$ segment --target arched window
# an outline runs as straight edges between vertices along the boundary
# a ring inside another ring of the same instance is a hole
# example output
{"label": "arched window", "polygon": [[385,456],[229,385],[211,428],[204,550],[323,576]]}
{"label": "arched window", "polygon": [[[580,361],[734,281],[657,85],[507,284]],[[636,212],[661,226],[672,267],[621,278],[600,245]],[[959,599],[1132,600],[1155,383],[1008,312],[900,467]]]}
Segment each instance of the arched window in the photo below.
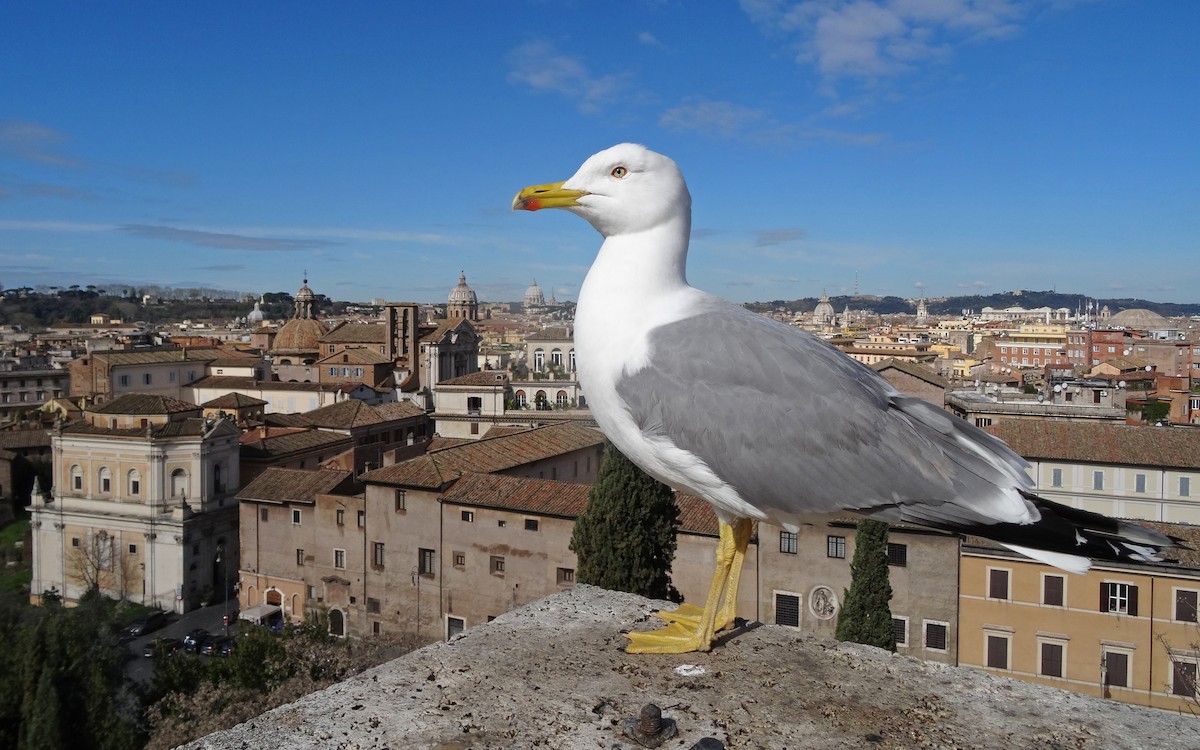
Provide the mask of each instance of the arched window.
{"label": "arched window", "polygon": [[345,619],[341,610],[333,609],[329,613],[329,626],[331,635],[340,636],[345,636]]}
{"label": "arched window", "polygon": [[184,498],[189,495],[188,478],[186,470],[180,468],[174,470],[171,475],[171,498]]}
{"label": "arched window", "polygon": [[543,370],[545,365],[545,351],[539,348],[534,351],[534,370],[539,372]]}
{"label": "arched window", "polygon": [[576,370],[576,358],[574,349],[570,349],[568,353],[569,371],[574,373]]}
{"label": "arched window", "polygon": [[524,390],[517,390],[514,394],[514,401],[517,408],[524,409],[528,406],[527,396]]}
{"label": "arched window", "polygon": [[127,495],[135,497],[140,495],[140,472],[136,469],[131,469],[127,475]]}
{"label": "arched window", "polygon": [[569,400],[567,392],[563,390],[559,390],[556,395],[556,405],[561,408],[567,407],[569,403]]}
{"label": "arched window", "polygon": [[108,467],[101,467],[98,474],[99,484],[99,493],[107,495],[112,493],[112,477],[111,472]]}
{"label": "arched window", "polygon": [[563,364],[563,355],[561,350],[557,348],[551,349],[551,364],[555,367],[561,367]]}
{"label": "arched window", "polygon": [[535,408],[539,410],[545,410],[549,408],[548,404],[547,393],[543,390],[538,390],[535,395]]}
{"label": "arched window", "polygon": [[82,468],[78,465],[72,465],[70,471],[70,486],[73,491],[82,492],[83,488],[82,483]]}

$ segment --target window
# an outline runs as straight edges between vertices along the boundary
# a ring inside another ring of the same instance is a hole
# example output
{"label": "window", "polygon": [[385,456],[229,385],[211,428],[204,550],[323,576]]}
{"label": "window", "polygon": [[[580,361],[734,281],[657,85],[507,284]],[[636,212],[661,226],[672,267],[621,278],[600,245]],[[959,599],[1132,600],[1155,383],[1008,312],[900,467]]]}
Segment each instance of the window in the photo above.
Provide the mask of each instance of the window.
{"label": "window", "polygon": [[340,526],[345,524],[345,509],[336,509],[336,524]]}
{"label": "window", "polygon": [[296,548],[296,566],[303,566],[305,561],[304,549],[300,548]]}
{"label": "window", "polygon": [[1104,475],[1103,471],[1093,471],[1092,480],[1092,489],[1098,491],[1104,489]]}
{"label": "window", "polygon": [[1008,636],[989,634],[986,637],[986,664],[989,668],[1005,670],[1009,669],[1009,651],[1010,639]]}
{"label": "window", "polygon": [[575,579],[575,573],[574,569],[566,568],[557,568],[556,573],[556,584],[573,584]]}
{"label": "window", "polygon": [[1042,598],[1042,604],[1048,606],[1064,606],[1065,600],[1065,577],[1053,574],[1044,574],[1042,578],[1043,585]]}
{"label": "window", "polygon": [[76,548],[80,547],[80,539],[76,537],[72,537],[72,547]]}
{"label": "window", "polygon": [[926,649],[943,652],[947,651],[948,631],[948,623],[940,622],[924,621],[924,641]]}
{"label": "window", "polygon": [[480,397],[469,396],[467,399],[467,411],[468,415],[481,415],[483,399]]}
{"label": "window", "polygon": [[887,543],[887,552],[888,564],[899,567],[906,567],[907,563],[907,548],[905,544]]}
{"label": "window", "polygon": [[474,512],[472,511],[465,510],[461,512],[461,520],[464,522],[470,523],[474,522]]}
{"label": "window", "polygon": [[524,519],[524,526],[525,530],[530,531],[538,531],[540,524],[538,519]]}
{"label": "window", "polygon": [[292,509],[292,525],[300,525],[302,518],[302,511],[298,509]]}
{"label": "window", "polygon": [[1064,676],[1063,668],[1064,662],[1064,647],[1063,643],[1040,642],[1039,646],[1040,652],[1039,657],[1039,675],[1060,678]]}
{"label": "window", "polygon": [[499,519],[497,523],[499,528],[505,528],[506,526],[506,520],[502,519]]}
{"label": "window", "polygon": [[420,575],[430,576],[434,576],[435,558],[435,550],[420,548],[418,558],[418,571]]}
{"label": "window", "polygon": [[1055,468],[1051,470],[1051,487],[1063,487],[1063,470],[1060,468]]}
{"label": "window", "polygon": [[465,622],[462,618],[452,617],[447,617],[447,639],[452,638],[465,630]]}
{"label": "window", "polygon": [[260,520],[263,522],[267,522],[269,517],[269,509],[264,507],[260,509]]}
{"label": "window", "polygon": [[367,612],[371,614],[379,614],[381,610],[381,604],[380,599],[369,597],[367,599]]}
{"label": "window", "polygon": [[394,496],[394,502],[395,512],[402,513],[406,511],[406,491],[401,489],[396,489]]}
{"label": "window", "polygon": [[365,527],[365,510],[357,510],[357,524],[359,528]]}
{"label": "window", "polygon": [[106,494],[111,493],[111,471],[106,467],[102,467],[99,472],[100,489],[101,493]]}
{"label": "window", "polygon": [[150,385],[152,381],[152,373],[143,373],[143,385]]}
{"label": "window", "polygon": [[372,546],[372,562],[374,566],[380,568],[384,567],[384,543],[380,542],[374,542]]}
{"label": "window", "polygon": [[1184,497],[1190,496],[1190,477],[1180,477],[1178,485],[1179,490],[1178,492],[1179,496]]}
{"label": "window", "polygon": [[545,352],[541,349],[536,349],[534,353],[534,369],[539,372],[544,369],[545,361]]}
{"label": "window", "polygon": [[1135,474],[1135,486],[1134,491],[1138,493],[1146,493],[1146,475],[1142,473]]}
{"label": "window", "polygon": [[1112,582],[1103,582],[1100,587],[1100,612],[1113,612],[1137,616],[1137,586],[1124,583]]}
{"label": "window", "polygon": [[81,467],[77,465],[73,465],[70,470],[71,478],[71,486],[74,491],[82,491],[82,472]]}
{"label": "window", "polygon": [[1171,691],[1173,695],[1192,697],[1197,696],[1197,683],[1198,671],[1196,662],[1180,661],[1172,657],[1172,668]]}
{"label": "window", "polygon": [[505,572],[505,558],[502,556],[491,556],[489,569],[492,574],[501,575]]}
{"label": "window", "polygon": [[798,542],[798,534],[786,531],[781,531],[780,534],[779,548],[781,553],[790,554],[797,554]]}
{"label": "window", "polygon": [[832,534],[826,536],[826,557],[833,557],[841,559],[846,559],[846,540],[845,536],[835,536]]}
{"label": "window", "polygon": [[1005,600],[1009,600],[1009,579],[1010,571],[1006,569],[998,569],[990,568],[988,571],[988,598]]}
{"label": "window", "polygon": [[334,549],[334,567],[338,569],[345,569],[346,565],[346,553],[344,549]]}
{"label": "window", "polygon": [[1106,649],[1102,652],[1101,661],[1101,667],[1104,678],[1103,682],[1105,686],[1125,688],[1129,687],[1129,670],[1130,654],[1126,652],[1112,651]]}
{"label": "window", "polygon": [[775,597],[775,624],[792,627],[800,627],[800,596],[795,594],[782,593],[776,592]]}
{"label": "window", "polygon": [[1182,622],[1190,622],[1195,623],[1199,621],[1197,616],[1198,600],[1198,592],[1194,590],[1189,590],[1175,589],[1174,612],[1174,620]]}
{"label": "window", "polygon": [[126,374],[118,376],[118,382],[119,386],[126,387],[130,386],[130,376]]}
{"label": "window", "polygon": [[138,551],[137,544],[128,544],[128,553],[131,555],[136,555]]}
{"label": "window", "polygon": [[465,566],[466,557],[464,552],[453,552],[453,562],[454,566],[459,567]]}
{"label": "window", "polygon": [[897,646],[908,646],[908,618],[904,617],[892,617],[892,624],[893,634]]}
{"label": "window", "polygon": [[138,496],[140,493],[140,473],[135,469],[128,472],[128,494],[132,496]]}

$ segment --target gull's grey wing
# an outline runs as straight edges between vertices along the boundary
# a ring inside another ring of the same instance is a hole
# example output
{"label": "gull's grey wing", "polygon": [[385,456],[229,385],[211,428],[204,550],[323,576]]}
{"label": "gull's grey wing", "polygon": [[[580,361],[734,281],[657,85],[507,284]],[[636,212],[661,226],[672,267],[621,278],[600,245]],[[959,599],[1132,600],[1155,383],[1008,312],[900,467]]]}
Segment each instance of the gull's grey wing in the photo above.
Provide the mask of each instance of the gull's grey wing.
{"label": "gull's grey wing", "polygon": [[622,377],[616,388],[643,432],[662,435],[699,457],[748,502],[780,520],[809,513],[904,507],[894,516],[983,523],[1014,519],[1010,489],[1029,485],[1024,461],[995,438],[925,402],[904,397],[872,370],[811,335],[717,301],[695,315],[650,331],[650,365]]}

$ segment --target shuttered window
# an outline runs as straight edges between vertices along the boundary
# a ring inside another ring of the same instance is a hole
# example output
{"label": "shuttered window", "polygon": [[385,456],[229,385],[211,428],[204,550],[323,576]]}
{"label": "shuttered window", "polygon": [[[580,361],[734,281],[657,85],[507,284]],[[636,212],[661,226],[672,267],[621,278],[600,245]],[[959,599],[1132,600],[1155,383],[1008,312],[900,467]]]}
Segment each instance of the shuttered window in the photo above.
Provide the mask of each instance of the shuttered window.
{"label": "shuttered window", "polygon": [[775,597],[775,624],[794,627],[799,627],[800,621],[800,598],[796,595],[777,593]]}
{"label": "shuttered window", "polygon": [[1054,643],[1042,643],[1040,646],[1040,674],[1044,676],[1057,677],[1063,677],[1063,664],[1064,648],[1062,644]]}
{"label": "shuttered window", "polygon": [[1009,571],[1004,569],[991,569],[989,572],[989,598],[1005,600],[1009,599]]}
{"label": "shuttered window", "polygon": [[1042,604],[1050,606],[1064,606],[1064,598],[1065,578],[1062,576],[1046,574],[1043,578],[1043,597]]}
{"label": "shuttered window", "polygon": [[991,668],[1000,669],[1008,669],[1008,651],[1009,639],[1003,636],[987,635],[987,666]]}

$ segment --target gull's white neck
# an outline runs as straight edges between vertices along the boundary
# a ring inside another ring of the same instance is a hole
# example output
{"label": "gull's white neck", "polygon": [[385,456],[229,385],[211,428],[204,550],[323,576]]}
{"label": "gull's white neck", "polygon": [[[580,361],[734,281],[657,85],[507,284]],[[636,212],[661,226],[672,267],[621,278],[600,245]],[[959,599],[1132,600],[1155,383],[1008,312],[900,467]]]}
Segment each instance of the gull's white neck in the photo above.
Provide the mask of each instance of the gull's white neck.
{"label": "gull's white neck", "polygon": [[606,238],[581,288],[575,322],[575,343],[584,390],[611,387],[622,370],[634,371],[643,363],[646,352],[646,334],[650,329],[687,315],[685,298],[697,293],[686,281],[685,268],[691,220],[684,216],[642,232],[617,235]]}

